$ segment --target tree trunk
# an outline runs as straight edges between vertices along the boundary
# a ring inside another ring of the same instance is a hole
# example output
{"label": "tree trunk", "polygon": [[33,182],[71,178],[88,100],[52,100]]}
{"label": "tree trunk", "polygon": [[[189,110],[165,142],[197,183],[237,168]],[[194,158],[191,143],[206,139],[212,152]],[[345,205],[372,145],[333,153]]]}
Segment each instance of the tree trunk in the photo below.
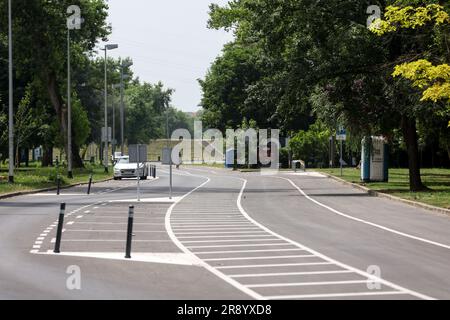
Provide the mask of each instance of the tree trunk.
{"label": "tree trunk", "polygon": [[423,184],[421,178],[420,166],[419,155],[418,140],[416,124],[416,120],[409,118],[406,116],[402,116],[402,129],[405,142],[407,147],[409,167],[410,187],[410,191],[414,192],[418,191],[422,191],[427,189]]}
{"label": "tree trunk", "polygon": [[49,147],[44,147],[43,149],[42,166],[45,167],[52,167],[53,165],[53,146]]}
{"label": "tree trunk", "polygon": [[74,168],[84,168],[84,164],[82,159],[80,156],[80,147],[74,143],[72,143],[72,163]]}
{"label": "tree trunk", "polygon": [[[68,124],[66,115],[67,113],[67,109],[60,94],[59,87],[55,74],[52,73],[47,76],[47,87],[51,102],[55,110],[57,117],[60,129],[60,133],[64,140],[65,150],[68,155]],[[74,168],[83,168],[84,165],[79,153],[80,149],[72,140],[72,163]]]}

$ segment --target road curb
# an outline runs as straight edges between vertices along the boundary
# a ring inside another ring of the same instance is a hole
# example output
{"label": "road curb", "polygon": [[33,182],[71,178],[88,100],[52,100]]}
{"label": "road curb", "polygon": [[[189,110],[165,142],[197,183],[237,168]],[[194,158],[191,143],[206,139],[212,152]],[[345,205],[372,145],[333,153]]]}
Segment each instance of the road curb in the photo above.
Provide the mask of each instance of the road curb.
{"label": "road curb", "polygon": [[336,181],[355,188],[366,192],[371,196],[388,199],[399,202],[418,208],[420,208],[436,212],[450,216],[450,210],[414,201],[405,199],[395,196],[383,193],[376,191],[355,183],[350,182],[335,176],[328,174],[329,173],[317,172],[324,175]]}
{"label": "road curb", "polygon": [[[51,187],[53,188],[40,189],[27,191],[23,191],[11,193],[0,195],[0,200],[26,195],[37,194],[45,192],[56,191],[58,187]],[[59,188],[62,190],[72,188],[78,186],[84,186],[89,184],[87,183],[78,183],[76,184],[69,185]],[[113,178],[108,178],[110,179],[105,179],[93,182],[93,184],[105,182],[113,180]]]}

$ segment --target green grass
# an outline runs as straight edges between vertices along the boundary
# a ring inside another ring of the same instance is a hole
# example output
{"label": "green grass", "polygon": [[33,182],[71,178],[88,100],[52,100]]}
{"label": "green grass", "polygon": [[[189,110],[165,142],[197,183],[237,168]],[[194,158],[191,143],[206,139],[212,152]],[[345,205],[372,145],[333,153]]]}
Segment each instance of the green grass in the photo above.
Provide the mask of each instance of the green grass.
{"label": "green grass", "polygon": [[450,209],[450,169],[421,169],[423,183],[431,190],[422,192],[410,192],[409,187],[409,173],[407,169],[390,169],[389,174],[389,183],[362,183],[360,177],[360,171],[355,169],[345,168],[342,177],[340,175],[340,169],[317,169],[317,171],[327,173],[341,178],[347,181],[359,184],[380,192],[393,195],[404,199],[416,201],[435,206]]}
{"label": "green grass", "polygon": [[57,186],[57,176],[59,171],[61,178],[61,186],[66,186],[74,184],[87,183],[92,172],[94,182],[110,178],[112,178],[112,168],[107,175],[104,171],[104,167],[98,166],[89,166],[84,169],[78,169],[74,170],[74,179],[67,179],[67,170],[64,168],[41,168],[38,164],[34,163],[27,168],[20,168],[15,170],[15,184],[8,184],[8,171],[6,167],[2,166],[0,168],[0,175],[1,179],[0,184],[0,195],[16,192],[25,191],[30,191],[39,189],[52,188]]}

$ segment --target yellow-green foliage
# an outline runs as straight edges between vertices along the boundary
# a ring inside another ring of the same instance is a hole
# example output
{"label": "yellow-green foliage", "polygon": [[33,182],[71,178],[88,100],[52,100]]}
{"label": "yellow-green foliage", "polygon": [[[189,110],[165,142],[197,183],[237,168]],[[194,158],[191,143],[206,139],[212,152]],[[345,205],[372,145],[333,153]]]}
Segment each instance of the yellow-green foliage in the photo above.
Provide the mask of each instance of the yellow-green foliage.
{"label": "yellow-green foliage", "polygon": [[[396,66],[393,75],[395,77],[402,77],[412,81],[414,87],[424,90],[422,96],[421,101],[430,101],[437,102],[441,100],[447,100],[450,110],[450,67],[447,63],[435,66],[427,60],[422,59],[410,63],[406,63]],[[424,7],[419,7],[415,8],[411,6],[403,7],[404,8],[392,6],[387,7],[384,19],[378,19],[369,27],[370,31],[380,36],[389,33],[398,31],[400,29],[415,29],[430,24],[437,26],[446,24],[450,24],[450,17],[448,13],[444,11],[444,7],[436,4],[431,4]]]}
{"label": "yellow-green foliage", "polygon": [[387,33],[395,32],[400,29],[415,29],[426,25],[427,24],[432,23],[436,25],[440,25],[450,23],[450,17],[448,13],[444,11],[444,7],[436,4],[431,4],[424,7],[419,7],[415,8],[411,6],[404,7],[388,6],[386,9],[385,18],[375,20],[369,29],[374,33],[378,35],[383,35]]}

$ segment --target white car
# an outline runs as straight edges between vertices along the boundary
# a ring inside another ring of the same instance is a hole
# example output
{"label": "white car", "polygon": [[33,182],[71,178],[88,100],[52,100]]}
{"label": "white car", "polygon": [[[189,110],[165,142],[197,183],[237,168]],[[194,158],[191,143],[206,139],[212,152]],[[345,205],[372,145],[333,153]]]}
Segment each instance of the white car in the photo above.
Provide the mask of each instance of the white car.
{"label": "white car", "polygon": [[135,178],[139,176],[141,180],[147,180],[148,174],[148,167],[143,163],[139,163],[139,172],[137,163],[130,163],[130,159],[129,156],[121,156],[116,159],[117,161],[114,167],[114,180],[120,180],[124,178]]}

